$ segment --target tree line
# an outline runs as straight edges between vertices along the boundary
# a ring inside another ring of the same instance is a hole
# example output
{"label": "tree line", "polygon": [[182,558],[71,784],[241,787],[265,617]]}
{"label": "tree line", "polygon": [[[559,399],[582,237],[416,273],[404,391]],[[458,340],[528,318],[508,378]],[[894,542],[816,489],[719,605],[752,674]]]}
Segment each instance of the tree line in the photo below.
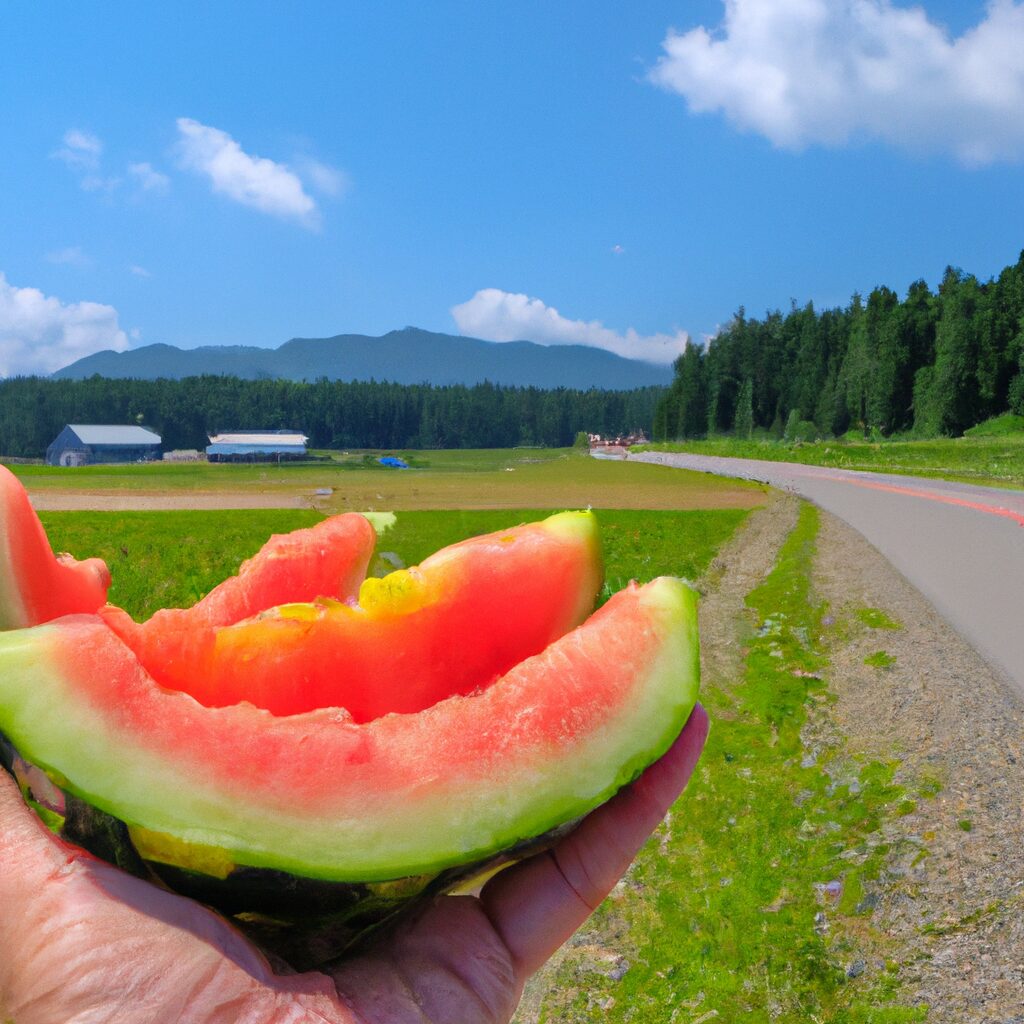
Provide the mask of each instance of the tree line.
{"label": "tree line", "polygon": [[622,391],[523,388],[485,383],[473,386],[402,385],[378,382],[250,380],[221,376],[203,376],[174,380],[107,379],[96,376],[81,381],[23,377],[0,380],[0,453],[11,457],[40,458],[66,423],[145,424],[161,435],[164,449],[204,449],[212,432],[252,429],[292,429],[308,434],[312,448],[458,448],[571,445],[580,430],[613,435],[641,429],[650,434],[655,408],[665,389],[658,386]]}
{"label": "tree line", "polygon": [[690,344],[675,364],[675,380],[656,408],[653,432],[656,439],[694,438],[729,432],[744,438],[760,428],[775,436],[841,436],[849,431],[876,435],[957,436],[975,424],[1008,411],[1024,414],[1024,251],[1017,262],[986,283],[951,266],[934,294],[921,279],[910,286],[903,300],[889,287],[877,287],[865,299],[856,293],[847,307],[816,311],[812,304],[768,313],[763,319],[749,318],[742,307],[728,325],[704,346]]}

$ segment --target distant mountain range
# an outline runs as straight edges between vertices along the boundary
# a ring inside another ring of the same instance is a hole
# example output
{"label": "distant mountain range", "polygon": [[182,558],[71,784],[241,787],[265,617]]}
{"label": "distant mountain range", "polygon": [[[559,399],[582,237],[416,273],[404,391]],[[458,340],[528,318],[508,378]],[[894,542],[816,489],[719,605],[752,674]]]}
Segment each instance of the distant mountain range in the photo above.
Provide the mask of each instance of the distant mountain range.
{"label": "distant mountain range", "polygon": [[378,380],[403,384],[472,385],[486,381],[504,385],[622,390],[651,385],[670,385],[673,368],[624,358],[600,349],[575,345],[544,346],[526,341],[495,343],[408,327],[377,337],[350,334],[318,339],[295,338],[275,349],[246,346],[207,346],[185,350],[164,344],[154,344],[119,353],[109,350],[87,356],[53,373],[53,378],[82,379],[95,375],[109,378],[174,379],[205,374],[226,375],[247,379],[334,380]]}

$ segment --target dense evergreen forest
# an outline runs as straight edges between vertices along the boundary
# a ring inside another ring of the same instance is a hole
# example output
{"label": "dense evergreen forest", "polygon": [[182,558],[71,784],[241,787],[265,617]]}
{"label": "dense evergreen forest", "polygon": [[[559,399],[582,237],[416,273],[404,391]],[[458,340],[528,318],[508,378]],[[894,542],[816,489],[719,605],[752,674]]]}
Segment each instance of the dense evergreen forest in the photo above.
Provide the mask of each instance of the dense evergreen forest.
{"label": "dense evergreen forest", "polygon": [[330,382],[302,383],[280,380],[246,380],[221,376],[204,376],[175,380],[113,380],[96,376],[80,381],[25,377],[0,380],[0,455],[39,458],[66,423],[144,424],[162,435],[164,449],[206,448],[209,433],[245,429],[296,429],[308,434],[312,448],[456,448],[571,445],[578,430],[618,435],[638,428],[650,432],[656,405],[666,389],[659,387],[620,391],[519,388],[481,384],[473,387]]}
{"label": "dense evergreen forest", "polygon": [[747,438],[760,427],[776,437],[840,436],[851,430],[868,435],[957,436],[969,427],[1008,410],[1024,415],[1024,251],[1017,262],[986,283],[949,267],[936,294],[921,280],[911,285],[903,301],[888,287],[875,288],[865,300],[856,293],[847,308],[816,311],[811,304],[767,314],[763,320],[748,318],[742,307],[728,326],[703,347],[691,344],[675,363],[675,380],[655,411],[655,439],[693,438],[728,432]]}

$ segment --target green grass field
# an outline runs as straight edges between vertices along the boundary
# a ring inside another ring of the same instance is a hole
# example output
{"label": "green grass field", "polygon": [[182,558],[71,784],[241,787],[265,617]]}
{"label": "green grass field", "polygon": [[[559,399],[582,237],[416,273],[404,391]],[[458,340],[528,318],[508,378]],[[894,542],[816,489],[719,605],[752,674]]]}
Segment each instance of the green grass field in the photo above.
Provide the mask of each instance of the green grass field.
{"label": "green grass field", "polygon": [[[767,1021],[881,1024],[925,1020],[925,1010],[902,1005],[897,985],[898,951],[888,952],[871,929],[871,891],[888,850],[880,837],[883,823],[935,791],[910,792],[894,783],[892,766],[848,756],[840,745],[809,758],[800,733],[815,704],[828,701],[828,630],[821,624],[825,610],[808,586],[817,525],[817,514],[807,505],[772,574],[747,599],[756,623],[750,635],[739,637],[747,656],[743,678],[705,680],[702,697],[715,722],[707,750],[690,790],[642,853],[630,881],[603,905],[584,931],[582,950],[610,950],[610,959],[580,961],[574,946],[560,965],[543,977],[542,1020],[566,1022]],[[50,513],[42,516],[56,549],[108,558],[115,580],[110,598],[141,618],[161,605],[189,605],[255,551],[269,533],[309,525],[317,514],[303,511]],[[748,513],[741,509],[683,511],[600,510],[609,590],[666,573],[697,578]],[[401,511],[378,545],[411,565],[443,544],[546,514],[538,510]],[[865,614],[842,629],[892,629],[899,625]],[[888,967],[860,974],[865,943],[875,958],[892,956]]]}
{"label": "green grass field", "polygon": [[[114,578],[109,600],[127,609],[135,617],[147,617],[160,607],[189,606],[233,572],[271,534],[311,525],[322,517],[314,511],[247,510],[207,512],[53,512],[40,514],[55,550],[67,551],[77,557],[98,556],[106,559]],[[697,579],[720,546],[747,514],[744,510],[724,509],[709,511],[602,510],[597,513],[604,542],[608,585],[618,590],[633,578],[645,581],[664,574]],[[406,565],[415,564],[439,548],[476,534],[501,529],[547,515],[551,510],[479,510],[471,511],[412,511],[400,513],[394,526],[381,537],[377,549],[396,553]]]}
{"label": "green grass field", "polygon": [[966,437],[910,441],[859,441],[837,440],[789,444],[776,441],[741,441],[728,438],[656,444],[642,447],[656,450],[790,462],[839,468],[940,478],[1007,488],[1024,488],[1024,430],[987,431],[976,428],[979,432]]}
{"label": "green grass field", "polygon": [[[59,498],[81,507],[109,505],[110,499],[144,508],[147,500],[176,503],[185,509],[200,496],[243,506],[247,500],[281,508],[314,507],[320,511],[424,509],[553,508],[748,508],[765,503],[765,489],[757,485],[658,467],[597,460],[568,448],[405,452],[416,467],[405,471],[372,467],[359,452],[324,462],[271,465],[164,464],[83,467],[74,469],[36,465],[10,466],[42,507]],[[326,496],[316,496],[316,490],[330,490]]]}

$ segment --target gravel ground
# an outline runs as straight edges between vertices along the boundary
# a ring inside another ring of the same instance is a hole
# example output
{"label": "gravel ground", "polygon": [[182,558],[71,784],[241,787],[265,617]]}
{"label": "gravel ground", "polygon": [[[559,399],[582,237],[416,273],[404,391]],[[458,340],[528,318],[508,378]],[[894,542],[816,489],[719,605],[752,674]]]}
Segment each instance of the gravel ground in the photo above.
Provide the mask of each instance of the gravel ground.
{"label": "gravel ground", "polygon": [[[1024,1021],[1024,769],[1024,707],[1007,679],[992,668],[938,616],[930,604],[860,535],[834,517],[823,513],[815,573],[816,592],[828,601],[838,623],[855,621],[858,609],[878,608],[902,629],[853,628],[831,652],[830,688],[838,699],[829,711],[831,724],[845,736],[850,748],[899,765],[896,777],[912,790],[931,779],[942,787],[934,799],[918,801],[918,809],[885,828],[893,853],[875,896],[879,902],[870,922],[897,950],[906,994],[931,1006],[928,1024],[1020,1024]],[[881,650],[896,660],[887,668],[865,666],[864,659]]]}

